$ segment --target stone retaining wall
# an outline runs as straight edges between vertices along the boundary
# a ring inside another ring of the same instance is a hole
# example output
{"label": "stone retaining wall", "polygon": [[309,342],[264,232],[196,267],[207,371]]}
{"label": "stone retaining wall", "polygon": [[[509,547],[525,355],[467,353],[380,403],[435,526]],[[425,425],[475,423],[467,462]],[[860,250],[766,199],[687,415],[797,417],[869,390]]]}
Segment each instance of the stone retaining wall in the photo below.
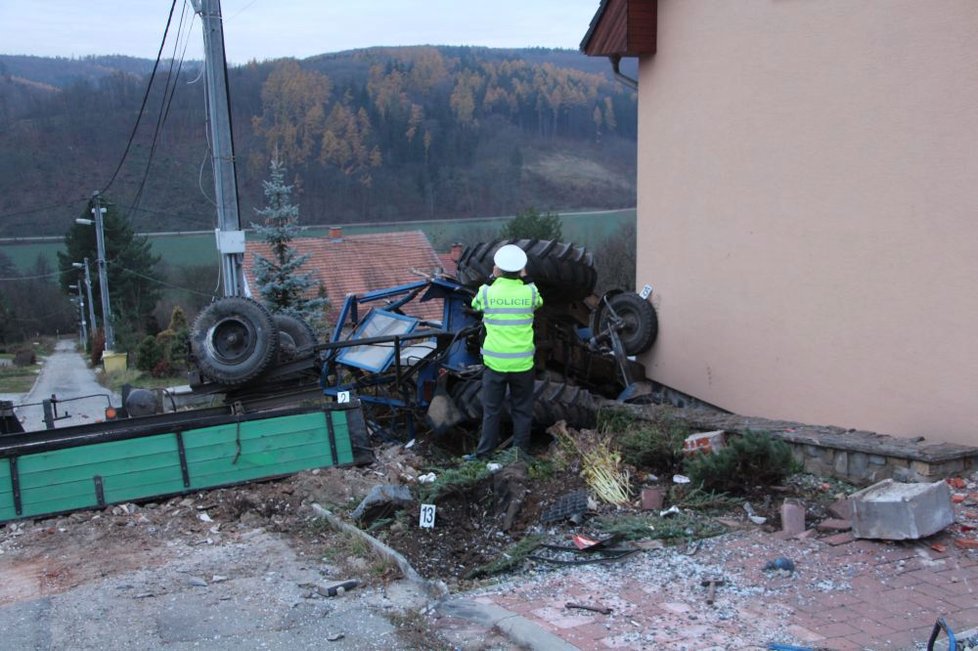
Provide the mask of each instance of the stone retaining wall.
{"label": "stone retaining wall", "polygon": [[795,458],[803,464],[806,472],[840,479],[856,485],[867,485],[889,478],[901,481],[930,482],[956,475],[966,474],[978,469],[978,448],[954,444],[929,442],[922,437],[908,439],[868,432],[829,426],[816,426],[793,422],[745,417],[707,409],[681,408],[665,405],[625,405],[636,417],[651,420],[669,418],[681,420],[696,431],[724,430],[729,433],[765,432],[788,443],[792,448]]}

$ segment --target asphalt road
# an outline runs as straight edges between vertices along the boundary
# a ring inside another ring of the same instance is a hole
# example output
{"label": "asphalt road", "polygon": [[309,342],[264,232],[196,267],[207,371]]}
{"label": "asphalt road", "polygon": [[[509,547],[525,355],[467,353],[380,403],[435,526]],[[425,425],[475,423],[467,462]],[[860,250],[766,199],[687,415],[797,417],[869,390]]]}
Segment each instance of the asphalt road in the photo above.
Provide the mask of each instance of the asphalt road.
{"label": "asphalt road", "polygon": [[16,405],[25,405],[14,410],[26,431],[45,429],[42,401],[54,395],[60,402],[56,406],[56,427],[89,423],[104,419],[104,411],[110,400],[113,406],[120,406],[121,398],[98,383],[95,372],[87,366],[86,361],[78,350],[74,339],[58,340],[55,353],[44,359],[40,374],[31,391],[24,396],[8,398],[13,400]]}

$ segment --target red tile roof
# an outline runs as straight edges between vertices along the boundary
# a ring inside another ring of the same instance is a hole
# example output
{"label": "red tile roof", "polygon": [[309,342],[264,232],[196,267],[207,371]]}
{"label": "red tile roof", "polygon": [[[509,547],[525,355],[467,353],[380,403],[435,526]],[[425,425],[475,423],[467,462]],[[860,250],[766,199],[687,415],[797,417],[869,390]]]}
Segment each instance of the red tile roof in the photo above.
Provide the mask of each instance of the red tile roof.
{"label": "red tile roof", "polygon": [[[423,278],[412,270],[431,276],[445,265],[433,249],[423,232],[418,231],[349,235],[336,238],[296,238],[291,243],[300,255],[309,254],[308,258],[300,269],[300,273],[313,273],[313,280],[323,283],[331,303],[328,313],[329,321],[334,324],[347,294],[358,294],[414,282]],[[258,295],[253,268],[255,254],[271,258],[270,248],[262,241],[247,241],[244,263],[245,274],[253,294]],[[432,320],[441,320],[441,300],[422,303],[414,301],[402,310],[406,313]]]}

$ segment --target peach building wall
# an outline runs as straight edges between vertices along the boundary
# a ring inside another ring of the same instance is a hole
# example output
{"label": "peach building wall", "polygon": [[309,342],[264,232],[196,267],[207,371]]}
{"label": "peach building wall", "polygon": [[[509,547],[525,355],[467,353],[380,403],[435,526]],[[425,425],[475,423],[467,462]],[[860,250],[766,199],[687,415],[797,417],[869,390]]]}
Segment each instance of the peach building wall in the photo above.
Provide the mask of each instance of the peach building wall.
{"label": "peach building wall", "polygon": [[978,445],[978,0],[861,0],[659,0],[657,54],[639,60],[638,285],[653,283],[661,329],[656,346],[643,358],[653,379],[737,413]]}

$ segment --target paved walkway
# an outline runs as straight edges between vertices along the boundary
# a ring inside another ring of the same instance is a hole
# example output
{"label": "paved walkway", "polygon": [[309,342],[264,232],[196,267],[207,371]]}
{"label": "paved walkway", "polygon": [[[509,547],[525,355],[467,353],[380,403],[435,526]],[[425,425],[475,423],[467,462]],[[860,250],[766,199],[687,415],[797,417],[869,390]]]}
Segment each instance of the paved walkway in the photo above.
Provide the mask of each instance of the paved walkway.
{"label": "paved walkway", "polygon": [[[978,624],[978,558],[975,551],[957,546],[955,540],[973,540],[973,531],[960,531],[960,524],[952,527],[926,540],[894,543],[851,539],[848,534],[785,540],[755,528],[734,532],[705,542],[690,555],[674,548],[648,551],[613,565],[594,565],[543,571],[466,595],[457,595],[486,608],[501,608],[582,650],[629,649],[703,650],[708,649],[765,649],[772,644],[835,650],[923,650],[938,617],[944,616],[951,630],[960,633]],[[763,569],[771,560],[781,557],[793,560],[795,572]],[[706,603],[707,590],[701,583],[708,578],[723,578],[712,605]],[[464,629],[467,623],[453,620],[448,609],[438,627]],[[612,609],[608,614],[567,607],[568,602]]]}

